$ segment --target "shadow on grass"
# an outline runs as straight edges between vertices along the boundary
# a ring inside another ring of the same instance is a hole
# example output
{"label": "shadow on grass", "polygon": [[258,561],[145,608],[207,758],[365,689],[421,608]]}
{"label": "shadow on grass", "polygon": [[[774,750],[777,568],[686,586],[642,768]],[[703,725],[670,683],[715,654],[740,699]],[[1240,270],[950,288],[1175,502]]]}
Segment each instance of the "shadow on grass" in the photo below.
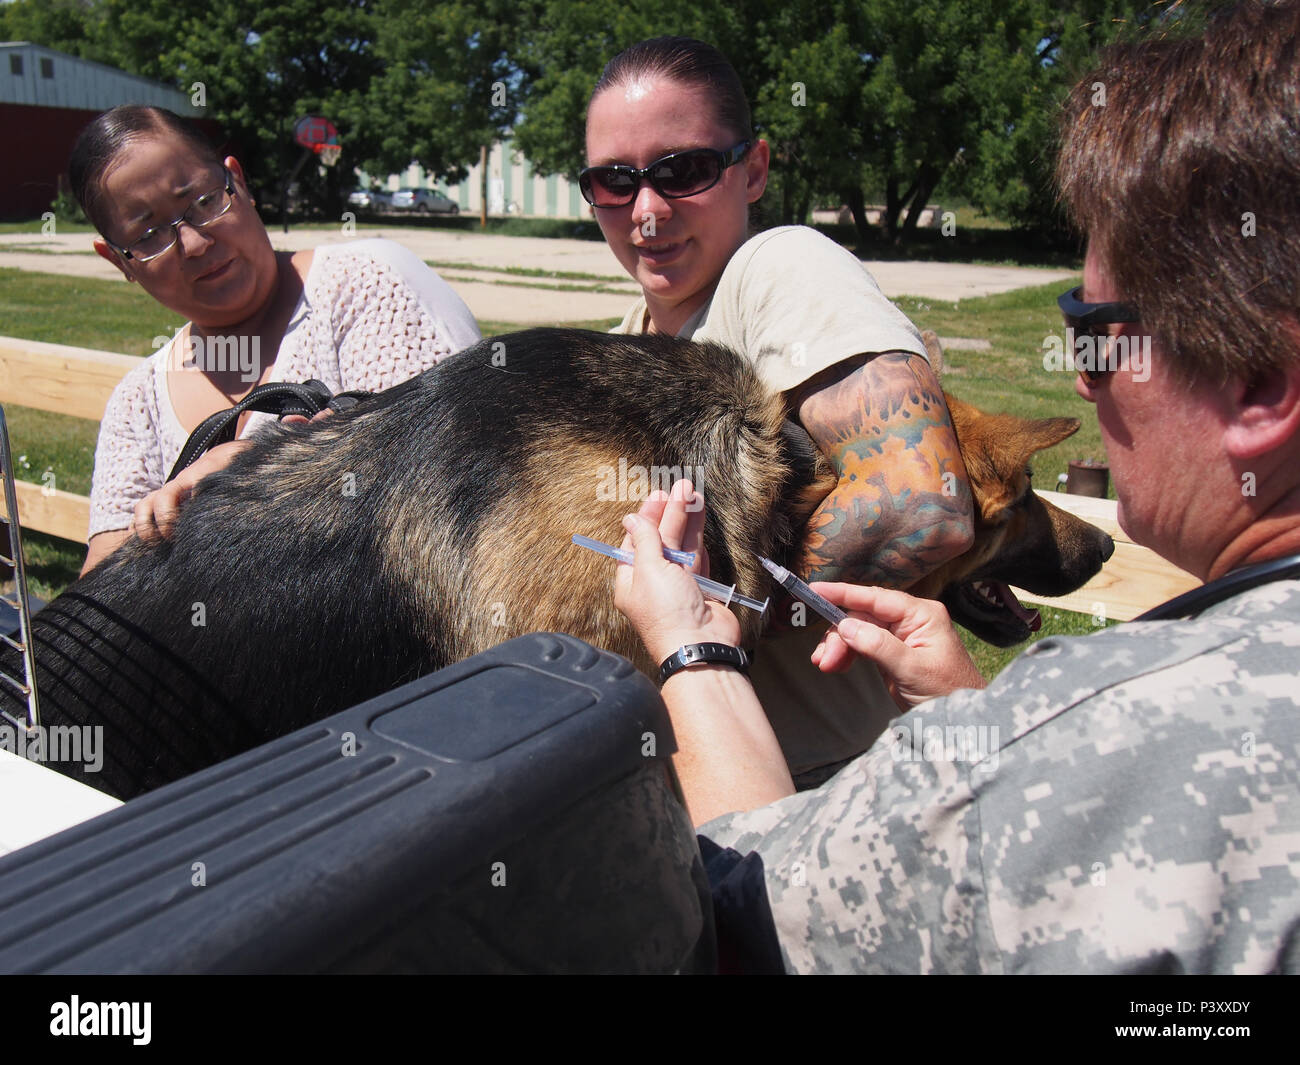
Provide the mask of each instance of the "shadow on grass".
{"label": "shadow on grass", "polygon": [[21,533],[29,594],[45,601],[53,599],[78,577],[86,552],[86,545],[25,529]]}
{"label": "shadow on grass", "polygon": [[818,230],[847,247],[863,260],[898,261],[931,261],[1068,268],[1078,269],[1082,259],[1082,249],[1062,249],[1030,234],[1007,228],[958,227],[953,236],[945,236],[940,229],[917,230],[906,244],[896,245],[888,240],[882,229],[873,230],[876,238],[861,247],[856,230],[852,225],[816,225]]}

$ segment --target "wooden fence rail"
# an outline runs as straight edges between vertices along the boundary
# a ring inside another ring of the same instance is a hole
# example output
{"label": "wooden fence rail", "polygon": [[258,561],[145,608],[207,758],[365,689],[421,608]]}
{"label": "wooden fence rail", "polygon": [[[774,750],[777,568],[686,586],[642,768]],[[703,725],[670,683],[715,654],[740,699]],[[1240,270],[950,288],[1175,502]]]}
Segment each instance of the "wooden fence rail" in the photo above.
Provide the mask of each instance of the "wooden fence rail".
{"label": "wooden fence rail", "polygon": [[[98,421],[116,384],[140,359],[124,355],[0,336],[0,403],[14,404]],[[1022,600],[1117,620],[1126,620],[1200,583],[1195,578],[1132,541],[1117,525],[1115,502],[1052,492],[1039,492],[1042,497],[1102,528],[1116,540],[1115,555],[1092,581],[1067,597],[1044,599],[1016,589]],[[20,481],[18,485],[18,504],[22,526],[73,541],[86,543],[89,518],[89,498]]]}

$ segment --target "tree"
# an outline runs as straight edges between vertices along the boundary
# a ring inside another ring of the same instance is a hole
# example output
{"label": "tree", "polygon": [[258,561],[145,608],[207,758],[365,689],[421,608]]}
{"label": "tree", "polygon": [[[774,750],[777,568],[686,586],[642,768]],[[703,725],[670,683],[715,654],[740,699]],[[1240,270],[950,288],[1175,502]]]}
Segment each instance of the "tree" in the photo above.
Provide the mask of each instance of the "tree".
{"label": "tree", "polygon": [[295,120],[308,114],[323,114],[337,124],[344,152],[342,165],[321,175],[314,166],[300,176],[306,197],[337,211],[354,166],[384,172],[403,169],[415,160],[437,174],[458,175],[515,117],[510,101],[492,102],[516,77],[505,54],[510,12],[503,0],[427,4],[414,0],[232,0],[209,6],[178,4],[171,0],[20,0],[0,10],[5,31],[171,85],[205,104],[207,116],[225,128],[255,187],[275,191],[302,151],[291,141]]}
{"label": "tree", "polygon": [[374,9],[372,54],[379,70],[364,91],[352,98],[342,111],[362,147],[355,156],[369,172],[397,171],[417,160],[429,172],[458,179],[463,178],[468,164],[478,159],[480,147],[498,140],[513,123],[518,103],[518,73],[510,55],[514,32],[511,26],[522,5],[504,0],[430,4],[425,0],[385,0]]}
{"label": "tree", "polygon": [[728,7],[717,0],[663,0],[653,11],[608,0],[538,0],[518,6],[516,41],[509,58],[518,72],[520,117],[514,128],[515,143],[539,173],[578,173],[585,161],[584,117],[588,100],[605,63],[624,48],[643,39],[663,35],[694,36],[715,44],[736,63],[747,92],[755,88],[744,60],[750,49],[744,33],[743,13],[758,5],[749,0]]}
{"label": "tree", "polygon": [[773,148],[773,183],[782,220],[802,220],[814,195],[833,196],[850,204],[862,240],[870,239],[864,208],[867,189],[881,187],[886,197],[885,227],[892,238],[901,239],[914,230],[920,210],[960,153],[976,154],[985,122],[1007,127],[1020,118],[1017,105],[1028,98],[1038,31],[1033,0],[749,0],[735,5],[713,0],[660,11],[655,21],[607,0],[571,3],[552,0],[533,9],[541,24],[521,66],[525,72],[524,117],[517,130],[517,141],[539,168],[572,169],[581,152],[581,125],[586,99],[602,64],[616,51],[638,39],[671,29],[712,41],[733,61],[754,105],[756,124]]}
{"label": "tree", "polygon": [[989,214],[1010,220],[1027,233],[1057,245],[1071,243],[1074,238],[1057,202],[1053,172],[1059,141],[1058,119],[1061,104],[1073,85],[1096,63],[1100,49],[1116,41],[1137,36],[1170,19],[1199,18],[1203,12],[1141,0],[1040,0],[1036,17],[1039,32],[1032,77],[1025,89],[1026,97],[1013,109],[1020,117],[1004,126],[993,125],[980,131],[978,150],[965,163],[961,181],[972,202]]}
{"label": "tree", "polygon": [[42,45],[88,60],[111,63],[116,59],[105,35],[103,5],[94,0],[14,0],[0,6],[0,40],[11,42],[28,42]]}
{"label": "tree", "polygon": [[872,239],[865,209],[868,195],[884,195],[884,231],[894,241],[906,240],[941,180],[986,210],[1042,232],[1061,233],[1050,176],[1058,101],[1101,44],[1169,15],[1163,6],[1140,0],[664,0],[652,11],[607,0],[231,0],[202,9],[170,0],[19,0],[0,7],[0,28],[6,36],[30,39],[204,95],[208,116],[226,127],[256,185],[274,189],[300,153],[290,140],[294,121],[307,113],[327,114],[340,128],[345,163],[321,180],[314,166],[303,174],[307,190],[338,209],[352,167],[397,172],[415,160],[432,173],[459,180],[484,146],[509,133],[539,172],[576,173],[584,160],[583,120],[588,97],[606,61],[630,43],[659,34],[685,34],[712,42],[731,59],[754,109],[756,129],[772,145],[773,165],[766,219],[801,222],[816,197],[849,204],[862,242]]}
{"label": "tree", "polygon": [[[365,130],[344,129],[338,118],[367,87],[379,69],[369,43],[373,32],[371,6],[363,0],[230,0],[200,9],[166,0],[106,0],[108,33],[124,69],[174,85],[186,94],[200,94],[209,116],[227,129],[255,186],[275,190],[302,150],[291,142],[294,122],[306,114],[324,114],[338,123],[346,157],[353,163],[367,149]],[[303,182],[319,198],[337,209],[352,166],[326,172],[323,185],[313,166],[304,171]]]}
{"label": "tree", "polygon": [[774,6],[757,25],[755,49],[761,58],[762,69],[755,97],[757,125],[771,146],[773,163],[770,186],[778,203],[768,210],[783,223],[805,221],[814,197],[828,195],[851,206],[862,231],[866,224],[863,189],[878,182],[879,173],[873,153],[880,136],[872,115],[867,111],[864,90],[870,57],[864,55],[859,43],[865,32],[860,22],[860,5],[799,2]]}

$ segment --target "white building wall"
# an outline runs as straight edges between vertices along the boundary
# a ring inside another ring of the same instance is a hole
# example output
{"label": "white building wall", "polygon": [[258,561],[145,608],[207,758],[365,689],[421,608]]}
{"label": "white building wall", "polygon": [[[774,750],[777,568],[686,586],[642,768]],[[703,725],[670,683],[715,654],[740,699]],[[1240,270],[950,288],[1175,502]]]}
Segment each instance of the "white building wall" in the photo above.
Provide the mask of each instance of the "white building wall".
{"label": "white building wall", "polygon": [[184,116],[203,117],[203,109],[192,107],[189,95],[155,82],[94,62],[78,58],[43,46],[22,42],[0,43],[0,103],[99,111],[127,102],[164,107]]}
{"label": "white building wall", "polygon": [[[591,214],[577,187],[576,175],[555,175],[544,177],[534,174],[525,159],[513,150],[509,141],[492,145],[488,158],[488,213],[494,215],[512,215],[574,219],[589,219]],[[381,186],[391,191],[406,187],[436,188],[457,203],[463,213],[479,214],[481,204],[481,167],[476,161],[464,182],[451,185],[431,180],[422,168],[414,163],[401,173],[391,175],[380,181]],[[362,171],[361,184],[367,184],[368,177]]]}

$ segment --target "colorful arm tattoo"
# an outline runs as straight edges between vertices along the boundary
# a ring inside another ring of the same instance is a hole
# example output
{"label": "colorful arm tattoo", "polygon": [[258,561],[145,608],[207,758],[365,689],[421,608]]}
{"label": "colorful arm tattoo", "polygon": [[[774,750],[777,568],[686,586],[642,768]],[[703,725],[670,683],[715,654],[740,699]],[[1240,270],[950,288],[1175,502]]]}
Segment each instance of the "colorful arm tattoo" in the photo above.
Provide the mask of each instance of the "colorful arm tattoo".
{"label": "colorful arm tattoo", "polygon": [[839,482],[810,518],[801,573],[807,580],[845,580],[904,588],[968,547],[973,533],[972,498],[942,390],[932,369],[922,357],[902,351],[850,359],[812,381],[794,397],[800,421],[839,475]]}

